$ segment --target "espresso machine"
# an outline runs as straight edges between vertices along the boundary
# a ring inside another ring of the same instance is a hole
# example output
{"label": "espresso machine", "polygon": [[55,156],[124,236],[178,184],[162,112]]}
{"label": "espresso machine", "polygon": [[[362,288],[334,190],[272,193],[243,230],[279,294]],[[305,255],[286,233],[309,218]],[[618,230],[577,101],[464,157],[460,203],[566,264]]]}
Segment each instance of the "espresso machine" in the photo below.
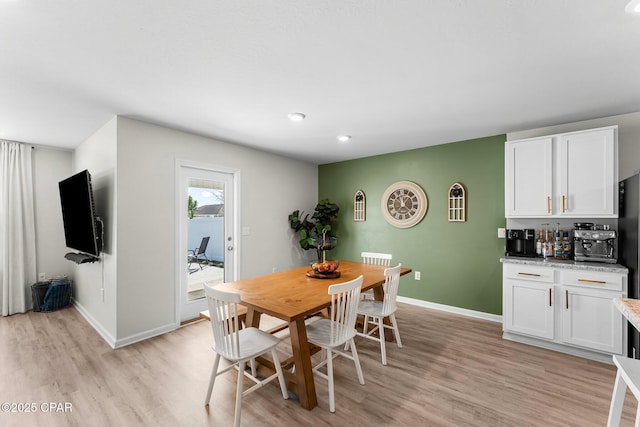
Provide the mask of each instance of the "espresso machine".
{"label": "espresso machine", "polygon": [[586,261],[610,263],[616,263],[617,259],[615,255],[616,240],[617,234],[615,230],[602,229],[600,226],[593,226],[593,229],[577,228],[573,230],[574,244],[574,257],[575,261]]}

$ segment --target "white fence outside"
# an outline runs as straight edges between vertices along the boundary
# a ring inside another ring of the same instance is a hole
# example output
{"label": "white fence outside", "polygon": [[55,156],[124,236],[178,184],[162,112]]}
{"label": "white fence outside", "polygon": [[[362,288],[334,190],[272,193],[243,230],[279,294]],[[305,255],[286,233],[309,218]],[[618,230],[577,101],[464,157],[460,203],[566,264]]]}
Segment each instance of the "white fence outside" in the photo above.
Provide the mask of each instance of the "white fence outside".
{"label": "white fence outside", "polygon": [[224,217],[195,217],[189,220],[188,229],[188,240],[187,249],[192,250],[199,248],[202,238],[209,236],[210,238],[207,248],[205,252],[206,256],[209,260],[224,262]]}

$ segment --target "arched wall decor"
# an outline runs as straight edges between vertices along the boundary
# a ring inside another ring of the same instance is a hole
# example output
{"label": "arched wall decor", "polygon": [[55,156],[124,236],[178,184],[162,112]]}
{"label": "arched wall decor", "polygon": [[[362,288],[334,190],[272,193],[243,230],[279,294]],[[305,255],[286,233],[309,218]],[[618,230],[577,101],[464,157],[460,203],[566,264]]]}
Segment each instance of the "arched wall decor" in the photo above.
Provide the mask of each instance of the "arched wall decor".
{"label": "arched wall decor", "polygon": [[355,222],[362,222],[366,220],[366,196],[362,190],[358,190],[354,195],[353,206],[354,204],[354,218],[353,216]]}
{"label": "arched wall decor", "polygon": [[449,188],[448,195],[448,222],[466,222],[466,192],[464,186],[460,183],[456,182]]}

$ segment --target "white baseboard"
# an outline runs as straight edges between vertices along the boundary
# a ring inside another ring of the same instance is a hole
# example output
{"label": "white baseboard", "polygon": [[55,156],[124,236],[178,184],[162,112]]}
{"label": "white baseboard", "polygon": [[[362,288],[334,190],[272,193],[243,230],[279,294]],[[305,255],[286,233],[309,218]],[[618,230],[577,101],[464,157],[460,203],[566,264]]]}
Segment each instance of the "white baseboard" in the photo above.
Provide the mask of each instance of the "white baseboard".
{"label": "white baseboard", "polygon": [[169,332],[173,331],[179,327],[174,324],[169,324],[163,326],[146,331],[136,334],[120,339],[116,340],[115,348],[119,348],[141,341]]}
{"label": "white baseboard", "polygon": [[[71,302],[75,308],[112,348],[119,348],[156,336],[172,331],[180,326],[173,323],[119,339],[116,339],[92,316],[88,312],[81,304],[74,300]],[[410,298],[398,296],[397,301],[403,303],[451,313],[479,319],[502,323],[502,316],[441,304]]]}
{"label": "white baseboard", "polygon": [[88,312],[83,306],[73,299],[72,304],[78,311],[109,345],[114,349],[122,347],[156,336],[178,329],[179,325],[173,324],[166,325],[136,334],[124,338],[116,339],[92,316]]}
{"label": "white baseboard", "polygon": [[452,306],[430,302],[416,299],[398,296],[396,301],[408,304],[437,310],[470,317],[501,323],[502,323],[502,316],[493,314],[476,311]]}
{"label": "white baseboard", "polygon": [[116,339],[103,327],[101,323],[96,320],[84,307],[75,300],[72,299],[72,304],[76,309],[85,319],[98,333],[112,348],[115,348]]}

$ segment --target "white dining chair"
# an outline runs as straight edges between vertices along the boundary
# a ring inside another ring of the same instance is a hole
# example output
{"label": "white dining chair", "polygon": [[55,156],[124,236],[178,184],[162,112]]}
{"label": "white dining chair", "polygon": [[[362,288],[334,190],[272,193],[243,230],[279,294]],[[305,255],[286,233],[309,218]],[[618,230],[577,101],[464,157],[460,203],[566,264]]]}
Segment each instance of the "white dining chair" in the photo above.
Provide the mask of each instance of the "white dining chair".
{"label": "white dining chair", "polygon": [[[363,331],[357,333],[360,336],[380,342],[382,363],[383,365],[387,364],[384,328],[392,329],[398,347],[401,348],[402,346],[395,313],[397,308],[396,301],[400,277],[401,263],[394,267],[388,268],[384,270],[385,280],[383,287],[384,296],[383,301],[367,300],[361,301],[358,308],[358,314],[364,316]],[[384,324],[384,317],[390,317],[391,325]],[[375,325],[370,331],[368,328],[370,323]],[[378,337],[372,335],[378,330]]]}
{"label": "white dining chair", "polygon": [[618,369],[617,372],[612,397],[607,425],[607,427],[619,427],[627,386],[632,393],[639,402],[635,420],[635,427],[640,427],[640,360],[619,356],[613,355],[613,360]]}
{"label": "white dining chair", "polygon": [[361,252],[361,256],[363,264],[364,263],[385,266],[389,267],[392,259],[392,254],[383,253],[367,252]]}
{"label": "white dining chair", "polygon": [[[330,318],[324,318],[307,325],[307,338],[309,342],[321,348],[323,352],[321,362],[313,368],[314,373],[328,381],[329,399],[330,412],[335,412],[335,404],[333,359],[339,355],[354,361],[358,377],[359,383],[363,385],[365,384],[363,375],[354,341],[356,334],[355,324],[357,307],[359,302],[360,292],[363,281],[363,275],[350,281],[329,286],[328,292],[331,297]],[[341,348],[346,344],[349,346],[351,355]],[[319,370],[326,365],[326,374]]]}
{"label": "white dining chair", "polygon": [[[362,263],[371,264],[383,266],[388,267],[391,265],[392,258],[392,254],[371,252],[361,252]],[[361,293],[362,300],[374,300],[374,294],[372,290],[369,290]]]}
{"label": "white dining chair", "polygon": [[[207,298],[214,340],[212,347],[216,354],[205,401],[205,407],[209,405],[214,384],[217,376],[234,368],[238,369],[234,422],[234,426],[240,426],[241,410],[241,403],[244,396],[263,386],[277,377],[279,382],[283,398],[288,400],[288,395],[281,366],[276,351],[276,347],[280,340],[274,336],[254,327],[240,329],[238,312],[241,299],[239,293],[227,292],[205,285],[205,293]],[[276,373],[262,380],[255,377],[255,358],[271,351]],[[256,384],[244,391],[242,385],[244,375]],[[227,367],[218,371],[219,364],[221,357],[232,363]],[[251,374],[245,371],[245,365],[248,360],[251,364],[252,370]]]}

